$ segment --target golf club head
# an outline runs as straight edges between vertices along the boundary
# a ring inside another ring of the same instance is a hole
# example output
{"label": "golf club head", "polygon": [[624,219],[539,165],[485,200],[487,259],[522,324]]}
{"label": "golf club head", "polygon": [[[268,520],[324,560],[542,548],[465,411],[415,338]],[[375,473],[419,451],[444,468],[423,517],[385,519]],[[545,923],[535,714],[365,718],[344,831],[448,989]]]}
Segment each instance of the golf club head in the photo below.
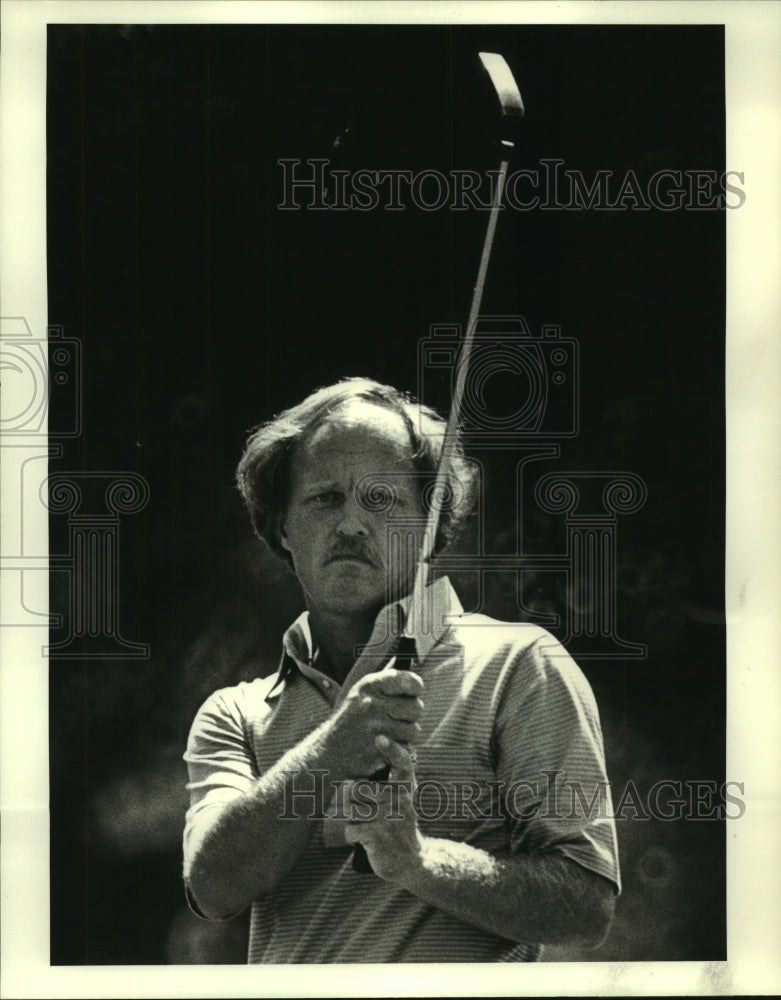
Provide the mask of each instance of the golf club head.
{"label": "golf club head", "polygon": [[501,133],[498,138],[502,144],[514,143],[518,125],[525,114],[524,104],[518,87],[512,72],[504,57],[499,53],[480,52],[479,56],[482,66],[490,81],[499,104]]}

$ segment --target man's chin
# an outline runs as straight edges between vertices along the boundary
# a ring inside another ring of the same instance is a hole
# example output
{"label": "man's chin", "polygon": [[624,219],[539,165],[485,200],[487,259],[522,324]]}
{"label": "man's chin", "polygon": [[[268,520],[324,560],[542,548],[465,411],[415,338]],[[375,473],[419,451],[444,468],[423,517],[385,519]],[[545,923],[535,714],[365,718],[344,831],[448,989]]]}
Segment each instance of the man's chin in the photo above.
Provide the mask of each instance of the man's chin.
{"label": "man's chin", "polygon": [[327,572],[320,579],[318,589],[320,598],[314,602],[332,614],[364,616],[371,613],[376,614],[382,607],[403,597],[409,589],[409,584],[386,580],[383,571],[364,560],[333,560],[326,565]]}
{"label": "man's chin", "polygon": [[332,615],[342,616],[346,619],[353,617],[357,619],[376,615],[387,602],[386,596],[368,595],[364,592],[360,594],[330,591],[326,600],[321,603],[322,609]]}

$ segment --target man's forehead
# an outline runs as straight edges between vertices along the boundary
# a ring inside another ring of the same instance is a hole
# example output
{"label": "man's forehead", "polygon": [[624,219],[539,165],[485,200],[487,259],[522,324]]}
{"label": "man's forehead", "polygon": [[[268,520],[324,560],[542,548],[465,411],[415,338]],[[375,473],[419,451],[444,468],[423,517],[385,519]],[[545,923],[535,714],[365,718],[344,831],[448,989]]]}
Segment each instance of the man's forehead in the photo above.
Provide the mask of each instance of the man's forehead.
{"label": "man's forehead", "polygon": [[309,431],[302,442],[301,454],[313,457],[324,457],[336,454],[363,454],[378,450],[395,453],[399,459],[411,460],[413,449],[407,424],[399,413],[363,400],[353,400],[334,410]]}

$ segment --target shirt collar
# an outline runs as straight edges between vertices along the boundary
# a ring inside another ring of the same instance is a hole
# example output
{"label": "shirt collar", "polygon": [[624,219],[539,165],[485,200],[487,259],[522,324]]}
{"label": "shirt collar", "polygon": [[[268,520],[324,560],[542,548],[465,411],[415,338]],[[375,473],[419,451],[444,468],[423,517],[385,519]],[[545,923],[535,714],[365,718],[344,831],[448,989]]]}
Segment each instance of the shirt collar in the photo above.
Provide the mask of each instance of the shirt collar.
{"label": "shirt collar", "polygon": [[301,670],[302,666],[311,665],[313,660],[313,642],[309,625],[309,612],[305,611],[291,624],[284,634],[282,642],[283,648],[281,660],[274,682],[264,700],[268,702],[280,694],[282,686],[296,669]]}
{"label": "shirt collar", "polygon": [[416,609],[412,609],[414,617],[410,618],[410,594],[399,601],[387,606],[380,611],[374,631],[381,627],[386,634],[389,627],[397,633],[403,622],[407,621],[414,639],[419,660],[423,660],[441,639],[450,627],[450,618],[463,614],[463,609],[453,587],[446,576],[441,576],[425,588],[422,600]]}
{"label": "shirt collar", "polygon": [[296,619],[286,631],[283,637],[283,652],[299,666],[312,664],[314,655],[314,645],[309,624],[309,612],[305,611]]}
{"label": "shirt collar", "polygon": [[[463,608],[448,578],[442,575],[425,588],[424,597],[413,625],[413,635],[419,660],[424,660],[450,627],[450,618],[463,614]],[[314,646],[309,621],[309,611],[304,611],[286,631],[283,637],[283,653],[276,679],[266,698],[268,700],[279,695],[282,683],[288,679],[295,669],[311,667],[314,655]],[[409,610],[410,600],[409,596],[382,608],[377,617],[369,644],[373,644],[391,632],[398,632]]]}

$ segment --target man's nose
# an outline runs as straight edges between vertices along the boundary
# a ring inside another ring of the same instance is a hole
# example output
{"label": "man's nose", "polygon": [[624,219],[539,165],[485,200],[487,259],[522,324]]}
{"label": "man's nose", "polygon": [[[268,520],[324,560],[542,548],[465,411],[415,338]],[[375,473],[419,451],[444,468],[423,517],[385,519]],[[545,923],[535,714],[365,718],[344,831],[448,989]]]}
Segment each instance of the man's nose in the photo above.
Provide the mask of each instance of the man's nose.
{"label": "man's nose", "polygon": [[337,534],[344,536],[368,536],[369,532],[368,523],[368,513],[355,498],[351,498],[346,501],[342,508],[336,527]]}

